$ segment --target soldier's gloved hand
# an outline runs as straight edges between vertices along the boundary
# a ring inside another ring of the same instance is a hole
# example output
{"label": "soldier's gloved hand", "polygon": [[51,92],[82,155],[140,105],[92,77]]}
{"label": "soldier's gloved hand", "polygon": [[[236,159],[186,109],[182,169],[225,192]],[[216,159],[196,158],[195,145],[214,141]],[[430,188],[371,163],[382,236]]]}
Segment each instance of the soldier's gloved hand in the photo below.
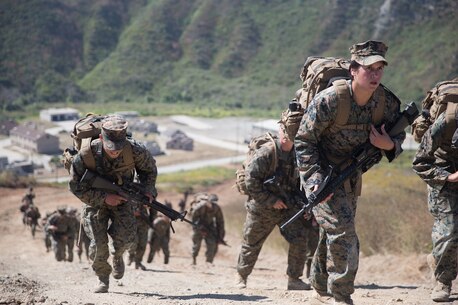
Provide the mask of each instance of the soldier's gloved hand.
{"label": "soldier's gloved hand", "polygon": [[123,197],[116,194],[107,194],[106,198],[105,199],[105,203],[110,206],[117,206],[127,201],[127,199]]}

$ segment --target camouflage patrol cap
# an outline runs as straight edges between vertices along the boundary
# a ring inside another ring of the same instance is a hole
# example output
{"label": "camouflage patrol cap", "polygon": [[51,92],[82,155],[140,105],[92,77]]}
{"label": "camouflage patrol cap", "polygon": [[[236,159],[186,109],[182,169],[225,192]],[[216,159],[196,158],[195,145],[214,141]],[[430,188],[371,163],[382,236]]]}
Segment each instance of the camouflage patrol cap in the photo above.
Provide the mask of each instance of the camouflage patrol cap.
{"label": "camouflage patrol cap", "polygon": [[383,42],[370,40],[365,42],[353,45],[350,49],[351,56],[351,60],[355,60],[358,63],[364,66],[368,66],[381,61],[388,65],[388,63],[384,57],[386,53],[388,48]]}
{"label": "camouflage patrol cap", "polygon": [[103,144],[106,149],[111,150],[121,150],[125,145],[127,141],[126,139],[127,133],[127,128],[128,124],[126,120],[122,116],[116,115],[110,115],[103,120],[102,126],[102,130],[101,132],[103,140]]}

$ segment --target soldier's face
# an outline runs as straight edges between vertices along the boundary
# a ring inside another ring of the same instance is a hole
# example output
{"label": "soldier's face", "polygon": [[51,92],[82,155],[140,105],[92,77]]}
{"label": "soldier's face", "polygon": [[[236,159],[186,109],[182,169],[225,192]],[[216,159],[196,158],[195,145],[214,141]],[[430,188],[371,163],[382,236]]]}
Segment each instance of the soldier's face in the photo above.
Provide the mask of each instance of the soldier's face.
{"label": "soldier's face", "polygon": [[353,69],[352,72],[353,80],[357,83],[359,87],[368,90],[374,91],[380,84],[383,75],[385,64],[382,62],[377,62],[373,64],[368,66],[361,66],[357,69]]}
{"label": "soldier's face", "polygon": [[121,154],[122,150],[109,150],[104,147],[104,150],[108,156],[112,159],[116,159]]}

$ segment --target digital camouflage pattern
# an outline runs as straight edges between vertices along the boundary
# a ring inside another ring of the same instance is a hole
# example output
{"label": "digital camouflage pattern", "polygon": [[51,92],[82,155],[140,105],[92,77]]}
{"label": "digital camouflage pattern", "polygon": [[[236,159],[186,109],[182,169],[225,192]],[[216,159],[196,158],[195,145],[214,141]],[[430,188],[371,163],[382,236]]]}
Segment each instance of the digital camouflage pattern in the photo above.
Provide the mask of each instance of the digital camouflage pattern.
{"label": "digital camouflage pattern", "polygon": [[[114,257],[121,257],[128,246],[135,238],[136,228],[136,223],[131,204],[126,203],[113,207],[105,204],[105,191],[94,189],[89,184],[79,182],[85,172],[86,167],[80,154],[76,154],[71,169],[71,179],[69,187],[73,194],[85,203],[83,208],[84,230],[91,240],[90,249],[90,257],[93,261],[92,267],[99,279],[107,281],[112,269],[107,260],[109,256],[108,235],[112,238]],[[135,168],[139,182],[155,197],[158,196],[155,187],[157,172],[155,160],[146,148],[133,140],[129,139]],[[111,159],[102,151],[102,159],[97,166],[97,173],[102,176],[114,182],[123,181],[134,181],[133,171],[124,165],[123,155],[115,159]],[[100,138],[91,142],[91,150],[94,156],[101,147]],[[125,168],[120,172],[118,168]]]}
{"label": "digital camouflage pattern", "polygon": [[374,63],[382,61],[387,65],[388,63],[384,57],[388,49],[388,48],[383,42],[370,40],[365,42],[353,45],[350,49],[351,56],[351,60],[357,61],[360,65],[367,66],[371,65]]}
{"label": "digital camouflage pattern", "polygon": [[[295,157],[294,150],[286,153],[279,148],[277,154],[275,154],[271,142],[260,147],[256,152],[252,161],[246,168],[246,184],[249,195],[246,205],[247,214],[243,230],[243,239],[238,259],[237,270],[241,277],[246,278],[251,274],[264,242],[276,226],[280,226],[283,223],[300,209],[293,204],[286,209],[280,210],[274,209],[273,206],[279,198],[285,201],[280,194],[267,191],[263,184],[268,179],[272,177],[272,173],[270,169],[272,162],[278,162],[277,170],[275,174],[280,176],[278,181],[281,189],[287,194],[291,189],[291,185],[298,185],[298,176],[295,164]],[[306,231],[304,221],[296,221],[287,227],[288,239],[289,244],[287,274],[292,278],[298,279],[302,276],[305,264],[307,247],[305,235]],[[273,160],[276,156],[277,161]]]}
{"label": "digital camouflage pattern", "polygon": [[218,236],[220,240],[224,240],[225,234],[225,227],[223,214],[219,205],[214,201],[210,201],[211,195],[201,200],[194,205],[192,213],[192,221],[198,226],[193,226],[193,230],[192,239],[193,243],[192,250],[192,257],[197,258],[201,246],[202,240],[205,240],[206,246],[206,252],[205,254],[207,262],[212,263],[217,252],[218,246]]}
{"label": "digital camouflage pattern", "polygon": [[154,229],[151,229],[149,233],[149,238],[148,238],[150,246],[150,250],[147,262],[150,263],[153,261],[156,252],[162,250],[164,257],[164,264],[168,264],[170,255],[169,247],[170,237],[170,220],[163,215],[160,215],[154,220],[153,225]]}
{"label": "digital camouflage pattern", "polygon": [[[56,212],[49,217],[46,225],[45,230],[49,233],[51,241],[51,246],[54,253],[56,261],[62,261],[66,260],[66,250],[67,242],[68,238],[74,235],[74,228],[68,215],[64,212]],[[51,231],[50,226],[54,226],[57,228]],[[69,253],[68,255],[73,255]]]}
{"label": "digital camouflage pattern", "polygon": [[102,123],[101,133],[103,138],[105,147],[110,150],[120,150],[124,147],[127,142],[126,137],[127,139],[127,129],[128,123],[124,118],[120,116],[113,115],[107,117]]}
{"label": "digital camouflage pattern", "polygon": [[[152,222],[149,216],[145,207],[142,206],[134,208],[134,213],[137,225],[137,231],[135,237],[133,241],[128,248],[129,257],[130,261],[134,261],[137,267],[141,263],[145,252],[148,239],[148,234],[149,224],[145,221]],[[140,213],[140,209],[146,219],[143,219],[138,213]]]}
{"label": "digital camouflage pattern", "polygon": [[[364,127],[372,123],[372,109],[375,105],[376,101],[372,97],[365,106],[358,106],[355,102],[351,102],[351,109],[347,124],[365,126],[360,129],[349,128],[335,129],[333,123],[336,117],[338,98],[334,87],[330,87],[317,95],[312,101],[306,111],[295,139],[295,146],[302,185],[308,194],[314,185],[320,185],[328,171],[330,165],[339,164],[350,157],[355,148],[369,140],[369,130]],[[321,229],[319,244],[312,265],[312,272],[311,281],[316,290],[323,292],[329,291],[335,296],[345,298],[354,293],[354,281],[358,267],[359,243],[355,230],[355,217],[357,198],[360,194],[361,180],[361,173],[350,179],[335,191],[333,197],[327,202],[318,205],[312,210]],[[394,123],[400,115],[400,106],[396,99],[389,93],[385,92],[386,99],[383,115],[383,122],[388,126]],[[392,139],[396,148],[391,152],[384,151],[385,156],[391,161],[402,152],[401,145],[405,138],[405,131]],[[350,91],[352,81],[348,81],[347,85]],[[338,174],[339,169],[335,168],[334,175]]]}
{"label": "digital camouflage pattern", "polygon": [[442,113],[425,133],[413,161],[413,170],[428,184],[428,209],[434,218],[434,222],[432,230],[432,240],[433,246],[432,253],[435,263],[434,277],[440,282],[450,287],[457,274],[458,225],[458,183],[447,182],[447,177],[458,170],[458,149],[451,148],[451,140],[446,135],[445,113]]}

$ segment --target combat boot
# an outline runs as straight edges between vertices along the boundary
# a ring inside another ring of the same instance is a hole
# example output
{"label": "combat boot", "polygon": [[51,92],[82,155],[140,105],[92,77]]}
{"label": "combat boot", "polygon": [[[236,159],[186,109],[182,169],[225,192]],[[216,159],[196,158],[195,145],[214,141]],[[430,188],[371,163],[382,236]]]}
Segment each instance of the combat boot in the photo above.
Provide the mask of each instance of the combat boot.
{"label": "combat boot", "polygon": [[354,305],[353,301],[350,296],[341,297],[337,297],[337,295],[334,300],[334,305]]}
{"label": "combat boot", "polygon": [[113,277],[116,279],[120,279],[123,277],[125,269],[124,261],[122,256],[114,256],[113,259]]}
{"label": "combat boot", "polygon": [[168,264],[169,262],[169,256],[164,256],[164,264]]}
{"label": "combat boot", "polygon": [[140,269],[144,271],[146,270],[146,267],[140,262],[135,262],[135,269]]}
{"label": "combat boot", "polygon": [[193,260],[192,261],[192,265],[196,265],[196,257],[193,256],[192,258]]}
{"label": "combat boot", "polygon": [[239,274],[238,273],[236,284],[236,288],[243,289],[247,287],[247,277],[244,277]]}
{"label": "combat boot", "polygon": [[331,295],[324,291],[319,291],[315,289],[314,288],[311,297],[311,304],[321,304],[319,305],[325,304],[329,304],[328,302],[332,301],[331,299]]}
{"label": "combat boot", "polygon": [[435,286],[431,294],[431,298],[433,301],[440,302],[445,302],[449,301],[450,294],[451,290],[451,285],[447,285],[438,281],[437,281]]}
{"label": "combat boot", "polygon": [[99,283],[97,287],[94,291],[94,293],[107,293],[109,288],[109,278],[107,277],[99,277]]}
{"label": "combat boot", "polygon": [[151,263],[153,260],[154,256],[154,252],[152,251],[151,250],[147,258],[147,263]]}
{"label": "combat boot", "polygon": [[311,290],[311,285],[304,282],[300,279],[299,278],[295,278],[289,277],[288,279],[287,290]]}

